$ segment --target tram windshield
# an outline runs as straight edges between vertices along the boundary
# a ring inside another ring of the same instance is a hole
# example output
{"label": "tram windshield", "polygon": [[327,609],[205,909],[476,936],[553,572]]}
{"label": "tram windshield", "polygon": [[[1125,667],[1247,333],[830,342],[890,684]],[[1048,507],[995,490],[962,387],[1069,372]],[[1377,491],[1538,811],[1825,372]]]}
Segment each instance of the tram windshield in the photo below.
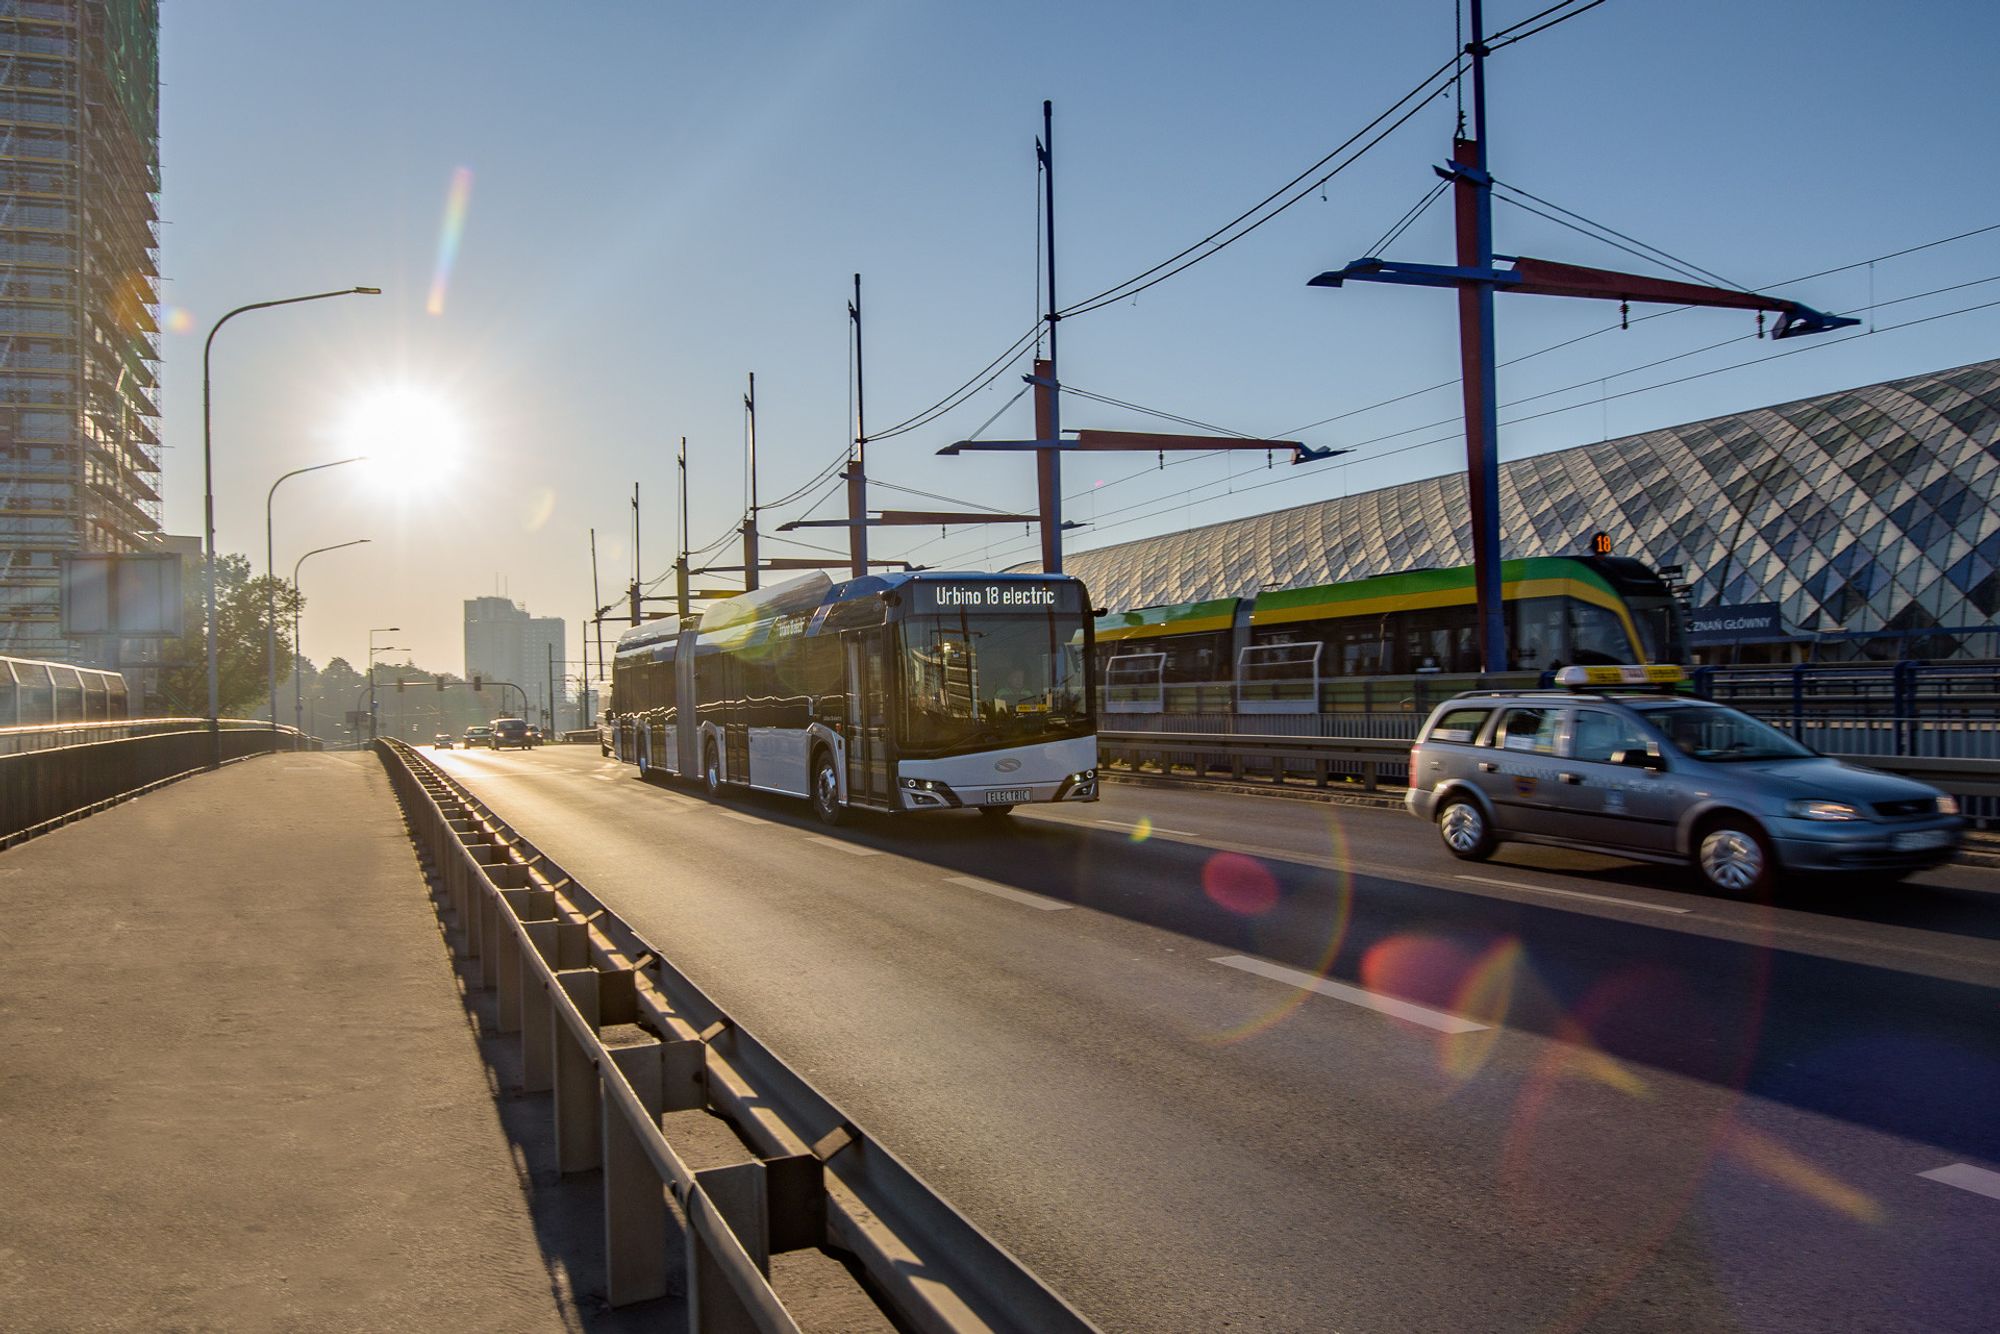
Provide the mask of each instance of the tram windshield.
{"label": "tram windshield", "polygon": [[1092,728],[1090,678],[1084,654],[1085,636],[1083,616],[1071,612],[1021,613],[961,612],[911,616],[901,622],[905,712],[900,749],[906,755],[930,755],[1018,745],[1090,734]]}

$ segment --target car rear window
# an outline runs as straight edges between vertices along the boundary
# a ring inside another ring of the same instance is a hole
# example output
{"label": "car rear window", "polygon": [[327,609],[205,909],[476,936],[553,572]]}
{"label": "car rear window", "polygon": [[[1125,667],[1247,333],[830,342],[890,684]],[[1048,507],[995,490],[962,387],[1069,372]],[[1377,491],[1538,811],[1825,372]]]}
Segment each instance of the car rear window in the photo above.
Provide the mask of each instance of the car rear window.
{"label": "car rear window", "polygon": [[1485,707],[1471,708],[1453,708],[1445,710],[1430,727],[1423,739],[1429,741],[1455,743],[1471,743],[1476,738],[1491,710]]}
{"label": "car rear window", "polygon": [[1560,710],[1553,708],[1511,708],[1504,714],[1494,742],[1504,749],[1553,756]]}

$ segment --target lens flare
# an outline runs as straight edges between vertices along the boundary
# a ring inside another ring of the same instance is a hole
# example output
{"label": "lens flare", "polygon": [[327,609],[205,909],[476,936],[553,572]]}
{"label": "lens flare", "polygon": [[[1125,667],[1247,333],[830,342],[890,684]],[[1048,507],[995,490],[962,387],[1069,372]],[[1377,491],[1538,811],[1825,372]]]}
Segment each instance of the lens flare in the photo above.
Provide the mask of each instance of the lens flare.
{"label": "lens flare", "polygon": [[164,327],[166,332],[177,335],[190,334],[194,329],[194,318],[192,312],[183,307],[175,306],[168,308],[164,315]]}
{"label": "lens flare", "polygon": [[556,493],[550,488],[542,487],[535,496],[526,520],[526,529],[531,532],[538,531],[545,526],[553,514],[557,503]]}
{"label": "lens flare", "polygon": [[1871,1196],[1831,1175],[1770,1135],[1739,1123],[1729,1126],[1721,1146],[1732,1157],[1761,1174],[1853,1220],[1870,1224],[1882,1221],[1883,1210]]}
{"label": "lens flare", "polygon": [[[1317,930],[1324,931],[1324,945],[1309,970],[1321,978],[1330,978],[1347,937],[1353,914],[1353,880],[1346,833],[1335,809],[1328,829],[1336,866],[1340,869],[1325,874],[1292,898],[1289,908],[1292,915],[1311,914]],[[1221,1046],[1247,1040],[1276,1027],[1315,995],[1307,990],[1287,988],[1282,998],[1269,1010],[1252,1016],[1204,1040]]]}
{"label": "lens flare", "polygon": [[1503,1030],[1513,996],[1515,981],[1523,961],[1523,947],[1516,937],[1503,937],[1495,942],[1469,966],[1456,991],[1450,1011],[1488,1026],[1480,1031],[1440,1034],[1440,1061],[1444,1074],[1462,1085],[1476,1076],[1486,1063]]}
{"label": "lens flare", "polygon": [[1153,827],[1150,818],[1142,815],[1132,829],[1129,838],[1134,843],[1143,843],[1151,837]]}
{"label": "lens flare", "polygon": [[1263,916],[1277,905],[1280,896],[1277,881],[1268,868],[1256,858],[1232,852],[1220,852],[1209,858],[1202,871],[1203,889],[1210,900],[1223,908],[1246,917]]}
{"label": "lens flare", "polygon": [[463,235],[473,182],[473,171],[468,167],[460,166],[454,172],[449,189],[439,240],[433,277],[425,307],[428,315],[441,316],[444,311],[447,291]]}

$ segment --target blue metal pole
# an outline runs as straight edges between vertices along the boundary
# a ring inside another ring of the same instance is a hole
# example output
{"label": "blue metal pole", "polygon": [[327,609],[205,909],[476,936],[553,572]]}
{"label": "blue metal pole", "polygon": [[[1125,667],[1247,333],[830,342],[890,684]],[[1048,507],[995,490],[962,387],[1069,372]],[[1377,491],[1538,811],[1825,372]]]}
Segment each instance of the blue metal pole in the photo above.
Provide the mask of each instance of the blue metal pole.
{"label": "blue metal pole", "polygon": [[[1035,394],[1037,438],[1053,442],[1060,440],[1060,418],[1057,337],[1059,317],[1056,304],[1055,251],[1053,181],[1052,101],[1044,100],[1044,134],[1039,146],[1043,170],[1047,258],[1047,312],[1048,358],[1035,366],[1037,378],[1048,381],[1038,386]],[[1036,450],[1043,571],[1050,574],[1063,572],[1060,455],[1054,446]]]}
{"label": "blue metal pole", "polygon": [[[1497,467],[1497,391],[1493,291],[1490,281],[1460,282],[1461,368],[1468,466],[1468,494],[1480,657],[1483,672],[1499,672],[1509,669],[1502,596]],[[1473,140],[1455,140],[1453,163],[1464,170],[1453,185],[1457,215],[1457,263],[1462,267],[1489,274],[1493,269],[1491,187],[1487,166],[1482,0],[1470,2],[1473,99]]]}

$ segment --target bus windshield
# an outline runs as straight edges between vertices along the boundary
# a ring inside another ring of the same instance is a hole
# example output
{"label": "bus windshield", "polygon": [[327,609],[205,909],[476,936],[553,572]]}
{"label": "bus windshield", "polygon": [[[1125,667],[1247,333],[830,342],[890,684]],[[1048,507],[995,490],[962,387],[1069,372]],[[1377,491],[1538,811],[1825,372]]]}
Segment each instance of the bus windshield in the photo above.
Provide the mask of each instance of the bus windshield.
{"label": "bus windshield", "polygon": [[907,755],[931,755],[1019,745],[1091,733],[1089,676],[1084,657],[1083,619],[1075,613],[958,613],[910,616],[900,623],[906,708],[900,749]]}

